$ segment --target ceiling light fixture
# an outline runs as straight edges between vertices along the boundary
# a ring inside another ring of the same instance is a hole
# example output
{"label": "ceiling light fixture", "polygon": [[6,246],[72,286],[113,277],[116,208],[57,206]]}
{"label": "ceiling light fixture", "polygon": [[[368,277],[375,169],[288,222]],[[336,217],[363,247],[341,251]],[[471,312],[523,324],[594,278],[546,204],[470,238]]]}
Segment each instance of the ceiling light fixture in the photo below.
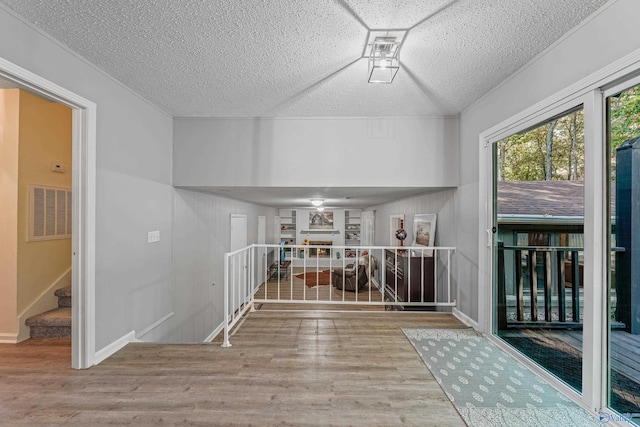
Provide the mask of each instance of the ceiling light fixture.
{"label": "ceiling light fixture", "polygon": [[391,83],[395,77],[399,69],[399,48],[400,44],[393,35],[392,36],[376,37],[370,46],[369,59],[369,65],[368,72],[369,74],[368,83]]}
{"label": "ceiling light fixture", "polygon": [[323,199],[310,199],[311,202],[313,206],[318,207],[322,205],[324,201]]}

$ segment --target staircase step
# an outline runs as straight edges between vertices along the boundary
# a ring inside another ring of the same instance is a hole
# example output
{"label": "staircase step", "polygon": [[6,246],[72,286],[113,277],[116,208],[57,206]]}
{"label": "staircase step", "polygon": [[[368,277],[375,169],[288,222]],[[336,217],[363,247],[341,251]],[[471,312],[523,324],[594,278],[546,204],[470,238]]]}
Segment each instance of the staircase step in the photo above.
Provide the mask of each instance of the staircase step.
{"label": "staircase step", "polygon": [[71,287],[64,287],[66,288],[61,288],[55,291],[54,295],[58,297],[58,307],[71,307]]}
{"label": "staircase step", "polygon": [[71,308],[65,308],[58,308],[31,317],[26,320],[25,324],[30,327],[31,337],[34,338],[71,338]]}

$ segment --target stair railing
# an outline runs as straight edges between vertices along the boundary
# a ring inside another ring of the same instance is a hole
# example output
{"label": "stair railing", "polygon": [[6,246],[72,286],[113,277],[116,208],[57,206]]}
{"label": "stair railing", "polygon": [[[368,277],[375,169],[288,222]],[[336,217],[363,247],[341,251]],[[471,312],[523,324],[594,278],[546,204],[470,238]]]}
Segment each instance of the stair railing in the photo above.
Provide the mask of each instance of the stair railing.
{"label": "stair railing", "polygon": [[224,306],[223,310],[224,320],[224,339],[222,347],[230,347],[229,332],[238,322],[243,317],[245,313],[253,308],[253,286],[254,280],[253,267],[255,260],[254,245],[224,254],[224,275],[223,294]]}

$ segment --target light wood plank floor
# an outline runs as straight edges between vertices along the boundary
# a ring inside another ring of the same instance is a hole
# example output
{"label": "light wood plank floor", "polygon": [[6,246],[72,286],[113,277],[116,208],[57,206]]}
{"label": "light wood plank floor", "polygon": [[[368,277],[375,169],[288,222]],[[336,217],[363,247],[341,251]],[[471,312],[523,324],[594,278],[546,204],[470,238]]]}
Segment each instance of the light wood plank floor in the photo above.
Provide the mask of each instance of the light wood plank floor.
{"label": "light wood plank floor", "polygon": [[44,345],[46,340],[30,340],[18,345],[0,345],[0,425],[94,425],[111,423],[137,425],[331,425],[382,426],[403,425],[426,426],[460,426],[465,424],[401,331],[400,327],[463,328],[462,324],[449,314],[380,312],[259,311],[249,314],[231,339],[233,348],[221,348],[219,344],[168,345],[135,343],[129,345],[99,365],[83,371],[70,370],[70,344]]}

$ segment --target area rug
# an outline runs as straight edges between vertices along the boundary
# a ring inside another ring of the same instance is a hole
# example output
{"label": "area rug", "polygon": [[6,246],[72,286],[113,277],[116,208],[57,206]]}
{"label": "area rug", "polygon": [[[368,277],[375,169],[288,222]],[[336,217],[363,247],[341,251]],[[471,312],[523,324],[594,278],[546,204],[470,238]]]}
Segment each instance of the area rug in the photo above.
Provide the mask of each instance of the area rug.
{"label": "area rug", "polygon": [[501,350],[480,334],[470,329],[458,330],[436,329],[402,329],[405,334],[448,397],[469,426],[513,427],[522,426],[597,426],[601,424],[597,419],[551,386],[547,382]]}
{"label": "area rug", "polygon": [[318,285],[329,285],[330,283],[332,273],[330,269],[325,271],[319,271],[308,272],[304,274],[296,274],[295,277],[299,279],[304,279],[307,287],[314,287]]}

